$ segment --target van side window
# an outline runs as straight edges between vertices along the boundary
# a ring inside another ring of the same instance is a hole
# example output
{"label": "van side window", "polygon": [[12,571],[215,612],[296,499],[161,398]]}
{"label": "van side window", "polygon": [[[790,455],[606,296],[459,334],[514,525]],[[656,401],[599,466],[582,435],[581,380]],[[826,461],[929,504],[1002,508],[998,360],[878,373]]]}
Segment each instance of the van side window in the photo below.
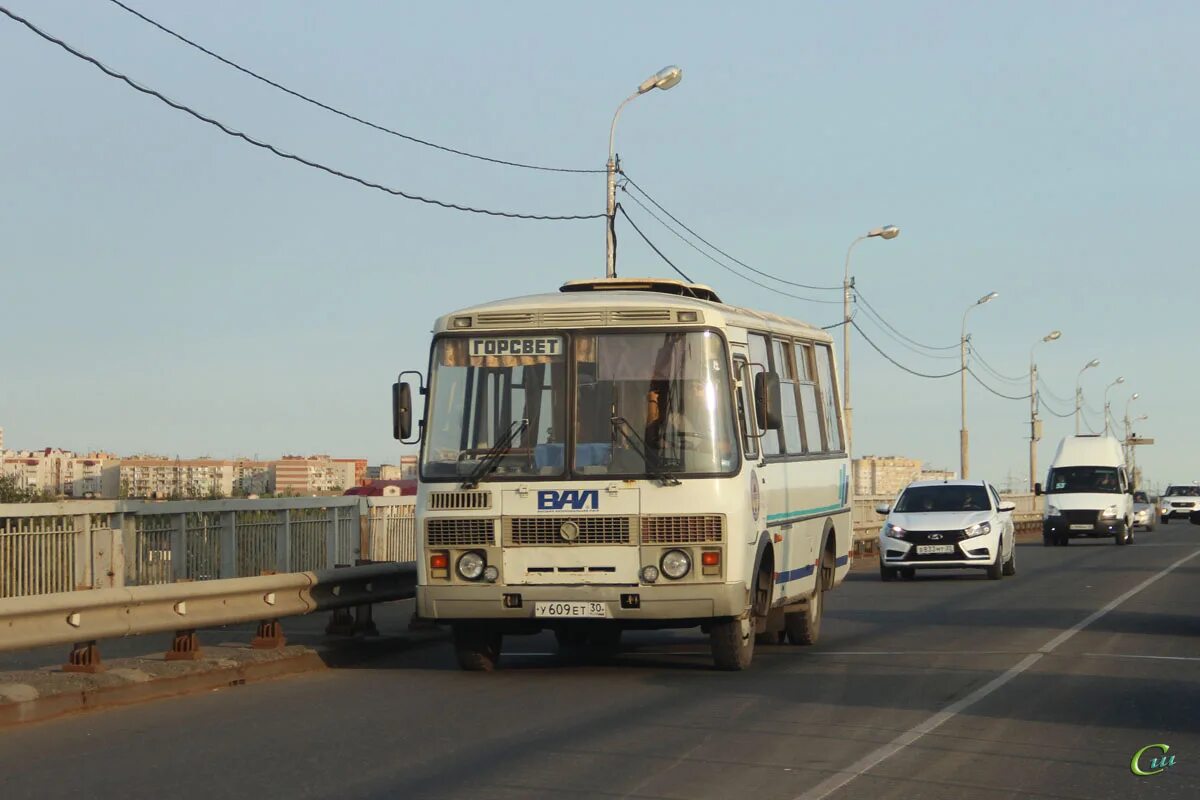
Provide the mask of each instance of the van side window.
{"label": "van side window", "polygon": [[744,452],[748,459],[758,457],[758,437],[757,425],[752,412],[752,407],[748,400],[748,396],[752,389],[753,384],[751,371],[745,359],[740,357],[734,357],[735,378],[738,382],[736,389],[736,400],[738,408],[738,415],[742,425]]}
{"label": "van side window", "polygon": [[[762,334],[750,333],[748,339],[750,360],[752,365],[759,365],[768,372],[773,370],[767,336]],[[777,430],[766,430],[761,438],[761,451],[764,456],[770,456],[779,455],[782,451],[781,441]],[[747,398],[751,400],[751,414],[753,407],[753,379],[747,388]]]}

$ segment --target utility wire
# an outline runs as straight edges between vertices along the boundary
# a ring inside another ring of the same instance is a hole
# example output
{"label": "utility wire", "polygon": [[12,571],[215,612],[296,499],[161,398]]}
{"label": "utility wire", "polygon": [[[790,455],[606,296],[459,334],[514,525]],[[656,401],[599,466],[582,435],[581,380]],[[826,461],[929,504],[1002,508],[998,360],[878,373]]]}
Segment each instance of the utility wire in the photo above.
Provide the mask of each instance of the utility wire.
{"label": "utility wire", "polygon": [[967,371],[971,376],[977,382],[991,393],[999,397],[1010,400],[1025,400],[1030,399],[1031,395],[1027,394],[1022,396],[1016,396],[1005,394],[997,390],[990,386],[984,381],[968,366]]}
{"label": "utility wire", "polygon": [[1039,392],[1038,399],[1039,405],[1047,412],[1056,417],[1066,419],[1074,416],[1074,411],[1063,414],[1058,412],[1049,406],[1042,397]]}
{"label": "utility wire", "polygon": [[714,258],[697,246],[644,204],[634,195],[626,191],[626,195],[661,225],[687,245],[724,270],[751,283],[776,294],[811,303],[839,305],[841,301],[824,300],[799,295],[787,292],[754,279]]}
{"label": "utility wire", "polygon": [[693,236],[713,250],[726,258],[759,275],[784,284],[804,289],[830,291],[841,291],[843,286],[824,286],[805,284],[784,279],[758,269],[734,257],[710,242],[666,209],[635,182],[623,170],[621,173],[626,183],[631,186],[660,211]]}
{"label": "utility wire", "polygon": [[893,334],[877,319],[867,312],[863,317],[872,321],[887,336],[893,341],[903,347],[920,356],[932,359],[959,359],[960,355],[951,353],[945,353],[941,354],[924,351],[910,344],[903,339]]}
{"label": "utility wire", "polygon": [[681,277],[690,284],[695,282],[690,277],[681,270],[668,258],[653,243],[640,229],[629,216],[622,206],[619,203],[616,208],[622,213],[633,228],[648,246]]}
{"label": "utility wire", "polygon": [[517,162],[480,155],[438,144],[370,121],[301,93],[249,69],[185,36],[118,0],[109,0],[112,4],[193,48],[259,81],[312,105],[367,127],[425,146],[453,154],[481,161],[526,169],[549,172],[584,174],[605,173],[606,169],[574,169],[551,167]]}
{"label": "utility wire", "polygon": [[1021,377],[1014,377],[1000,372],[984,359],[972,342],[968,343],[970,354],[976,358],[985,369],[999,380],[1014,383],[1018,383],[1026,381],[1031,376],[1027,370]]}
{"label": "utility wire", "polygon": [[1065,403],[1073,401],[1058,394],[1051,390],[1049,386],[1045,381],[1040,372],[1038,378],[1038,383],[1042,390],[1056,400]]}
{"label": "utility wire", "polygon": [[270,152],[281,158],[298,162],[307,166],[350,181],[397,196],[448,209],[500,217],[519,219],[556,221],[598,219],[606,217],[603,213],[587,215],[542,215],[507,212],[471,207],[424,197],[379,184],[281,150],[273,145],[253,138],[147,87],[143,86],[99,61],[36,27],[30,22],[0,5],[0,13],[21,24],[40,37],[56,45],[76,57],[92,64],[107,75],[124,83],[141,93],[154,97],[171,107],[217,128],[228,135]]}
{"label": "utility wire", "polygon": [[858,324],[852,320],[851,324],[875,351],[894,365],[904,371],[919,377],[925,378],[936,379],[945,378],[960,374],[962,372],[961,368],[945,374],[932,374],[922,373],[904,366],[888,355],[882,350],[866,335]]}
{"label": "utility wire", "polygon": [[957,343],[952,345],[940,346],[933,346],[924,344],[909,337],[901,332],[892,325],[874,308],[856,285],[854,289],[857,300],[861,302],[866,308],[868,312],[872,315],[882,324],[899,336],[910,343],[924,349],[936,351],[942,351],[958,349],[961,345]]}

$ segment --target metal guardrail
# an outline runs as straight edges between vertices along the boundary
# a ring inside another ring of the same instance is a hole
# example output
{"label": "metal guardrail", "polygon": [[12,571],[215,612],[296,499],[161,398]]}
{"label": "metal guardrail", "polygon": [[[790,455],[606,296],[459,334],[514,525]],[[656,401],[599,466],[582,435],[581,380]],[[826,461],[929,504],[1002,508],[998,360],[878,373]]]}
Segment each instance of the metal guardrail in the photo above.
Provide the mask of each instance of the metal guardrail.
{"label": "metal guardrail", "polygon": [[339,497],[157,502],[131,501],[73,501],[39,504],[0,504],[0,598],[197,581],[255,577],[267,573],[298,573],[354,564],[360,560],[410,562],[416,558],[414,497]]}
{"label": "metal guardrail", "polygon": [[187,632],[214,626],[269,620],[408,598],[415,594],[416,565],[392,563],[244,578],[108,589],[0,599],[0,651],[63,644],[94,643],[99,640],[152,633]]}

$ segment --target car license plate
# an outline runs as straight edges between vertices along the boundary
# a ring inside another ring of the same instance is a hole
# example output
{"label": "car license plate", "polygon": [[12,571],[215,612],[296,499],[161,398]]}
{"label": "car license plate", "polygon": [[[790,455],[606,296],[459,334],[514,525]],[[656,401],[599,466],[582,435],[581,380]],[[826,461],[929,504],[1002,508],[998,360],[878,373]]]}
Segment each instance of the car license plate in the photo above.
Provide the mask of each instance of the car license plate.
{"label": "car license plate", "polygon": [[926,554],[943,554],[956,552],[954,545],[946,544],[941,545],[917,545],[916,550],[917,554],[921,555]]}
{"label": "car license plate", "polygon": [[592,601],[537,601],[534,607],[534,617],[561,618],[610,618],[611,614],[607,603]]}
{"label": "car license plate", "polygon": [[1092,530],[1094,526],[1089,524],[1072,524],[1068,527],[1072,530]]}

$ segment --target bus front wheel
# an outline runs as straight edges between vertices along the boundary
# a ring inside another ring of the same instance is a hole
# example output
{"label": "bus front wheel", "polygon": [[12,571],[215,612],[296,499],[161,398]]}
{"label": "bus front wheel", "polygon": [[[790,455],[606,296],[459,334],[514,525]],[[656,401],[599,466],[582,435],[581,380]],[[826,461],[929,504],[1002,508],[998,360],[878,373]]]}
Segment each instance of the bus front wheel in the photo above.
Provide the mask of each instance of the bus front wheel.
{"label": "bus front wheel", "polygon": [[728,671],[740,671],[748,668],[752,661],[755,642],[755,625],[752,617],[714,621],[710,627],[710,642],[714,663],[717,669]]}
{"label": "bus front wheel", "polygon": [[496,668],[502,646],[502,635],[485,625],[459,624],[453,626],[453,634],[455,654],[460,668],[467,671],[492,671]]}

